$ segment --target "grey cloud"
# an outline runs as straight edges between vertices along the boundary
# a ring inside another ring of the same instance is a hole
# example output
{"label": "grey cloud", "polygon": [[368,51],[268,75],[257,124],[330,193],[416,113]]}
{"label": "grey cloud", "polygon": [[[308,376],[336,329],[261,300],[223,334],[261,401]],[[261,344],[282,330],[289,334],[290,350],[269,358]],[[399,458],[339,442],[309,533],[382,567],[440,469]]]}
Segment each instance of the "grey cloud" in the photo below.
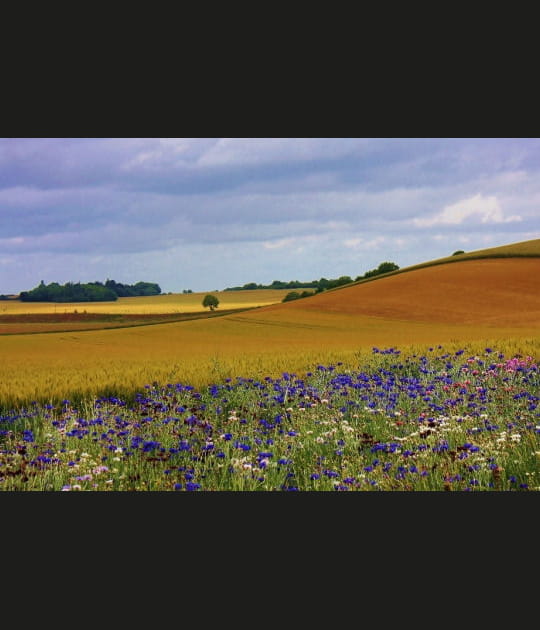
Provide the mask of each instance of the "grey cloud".
{"label": "grey cloud", "polygon": [[[182,260],[194,278],[210,278],[210,266],[226,274],[228,268],[236,274],[251,256],[238,254],[236,243],[259,260],[261,269],[276,277],[278,269],[296,269],[301,263],[313,272],[326,264],[329,270],[320,274],[329,277],[334,263],[356,257],[367,264],[386,248],[403,239],[408,244],[398,246],[404,258],[416,256],[428,242],[444,254],[442,234],[449,239],[500,239],[502,244],[539,231],[540,177],[540,141],[536,139],[346,138],[336,139],[218,139],[93,138],[87,139],[0,139],[0,250],[2,283],[17,281],[14,277],[33,266],[39,275],[38,253],[53,265],[69,254],[79,260],[90,257],[100,265],[130,270],[144,263],[168,277],[170,260]],[[496,198],[503,217],[520,216],[521,222],[483,224],[481,216],[470,215],[458,225],[427,225],[430,219],[441,215],[445,208],[477,195]],[[341,245],[345,239],[361,243],[357,249]],[[285,244],[302,241],[302,245],[288,249]]]}

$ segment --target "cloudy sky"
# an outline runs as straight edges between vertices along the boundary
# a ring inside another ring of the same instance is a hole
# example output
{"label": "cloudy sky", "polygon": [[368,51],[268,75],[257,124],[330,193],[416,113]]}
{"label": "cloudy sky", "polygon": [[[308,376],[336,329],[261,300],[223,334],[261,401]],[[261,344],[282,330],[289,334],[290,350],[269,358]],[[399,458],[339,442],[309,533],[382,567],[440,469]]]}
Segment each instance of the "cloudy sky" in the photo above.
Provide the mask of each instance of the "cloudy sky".
{"label": "cloudy sky", "polygon": [[163,292],[207,291],[251,283],[269,284],[274,280],[310,280],[360,275],[387,260],[403,267],[451,254],[458,249],[469,251],[540,237],[540,140],[536,138],[128,138],[4,138],[0,140],[0,295],[32,289],[41,282],[88,282],[110,278],[129,285],[139,281],[158,282]]}

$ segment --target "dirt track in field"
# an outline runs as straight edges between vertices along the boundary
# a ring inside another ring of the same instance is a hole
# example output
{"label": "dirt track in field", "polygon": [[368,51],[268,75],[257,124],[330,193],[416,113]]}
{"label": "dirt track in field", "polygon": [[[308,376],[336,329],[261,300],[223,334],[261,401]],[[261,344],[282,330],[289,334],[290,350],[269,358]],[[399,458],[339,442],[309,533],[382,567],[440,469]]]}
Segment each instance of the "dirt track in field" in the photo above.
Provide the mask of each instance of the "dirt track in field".
{"label": "dirt track in field", "polygon": [[540,326],[540,258],[502,258],[465,261],[428,267],[317,295],[284,304],[262,307],[257,315],[282,313],[284,317],[294,316],[301,319],[303,312],[337,313],[351,315],[357,314],[406,321],[460,324],[486,326]]}

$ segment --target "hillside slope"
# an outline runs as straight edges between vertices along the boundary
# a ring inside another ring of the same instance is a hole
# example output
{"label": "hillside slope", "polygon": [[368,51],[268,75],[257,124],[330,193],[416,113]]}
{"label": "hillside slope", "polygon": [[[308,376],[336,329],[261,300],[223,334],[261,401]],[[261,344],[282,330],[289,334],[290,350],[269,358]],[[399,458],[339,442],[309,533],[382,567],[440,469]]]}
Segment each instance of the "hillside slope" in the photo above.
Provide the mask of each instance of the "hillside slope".
{"label": "hillside slope", "polygon": [[[266,316],[301,319],[309,314],[310,321],[316,312],[323,314],[361,315],[406,321],[433,323],[448,323],[489,326],[540,326],[540,258],[513,257],[509,258],[487,258],[456,261],[451,264],[439,264],[381,277],[371,282],[359,283],[285,304],[274,305],[257,309],[256,317]],[[244,317],[249,318],[252,313],[246,313]]]}
{"label": "hillside slope", "polygon": [[[532,257],[540,257],[540,239],[534,239],[501,246],[472,251],[427,261],[401,268],[397,270],[381,275],[386,276],[400,274],[414,270],[442,264],[461,262],[465,260],[474,260],[490,258]],[[369,282],[380,279],[381,276],[376,275],[368,278],[358,280],[356,283],[362,283]]]}

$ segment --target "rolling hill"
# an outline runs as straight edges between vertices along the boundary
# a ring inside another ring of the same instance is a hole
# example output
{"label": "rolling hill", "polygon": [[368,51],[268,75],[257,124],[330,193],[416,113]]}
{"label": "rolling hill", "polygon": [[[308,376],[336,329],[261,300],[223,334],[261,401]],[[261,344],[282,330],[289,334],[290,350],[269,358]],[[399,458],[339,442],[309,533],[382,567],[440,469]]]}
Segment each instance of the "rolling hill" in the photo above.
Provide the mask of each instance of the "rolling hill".
{"label": "rolling hill", "polygon": [[7,334],[0,337],[3,360],[0,364],[0,406],[11,407],[23,401],[42,399],[61,399],[87,395],[128,395],[152,382],[189,383],[197,387],[239,376],[258,378],[294,371],[303,374],[320,363],[341,362],[356,365],[367,358],[373,348],[399,347],[405,352],[423,352],[422,348],[437,346],[457,350],[469,344],[488,344],[509,354],[530,355],[540,362],[540,261],[538,240],[498,249],[494,256],[479,255],[455,256],[447,264],[442,260],[394,272],[290,302],[276,303],[217,317],[111,329],[25,334]]}
{"label": "rolling hill", "polygon": [[405,322],[422,322],[428,324],[461,324],[465,325],[527,327],[540,325],[540,239],[453,256],[402,269],[289,303],[272,305],[244,314],[244,319],[266,317],[302,320],[306,318],[312,321],[314,314],[377,317]]}

